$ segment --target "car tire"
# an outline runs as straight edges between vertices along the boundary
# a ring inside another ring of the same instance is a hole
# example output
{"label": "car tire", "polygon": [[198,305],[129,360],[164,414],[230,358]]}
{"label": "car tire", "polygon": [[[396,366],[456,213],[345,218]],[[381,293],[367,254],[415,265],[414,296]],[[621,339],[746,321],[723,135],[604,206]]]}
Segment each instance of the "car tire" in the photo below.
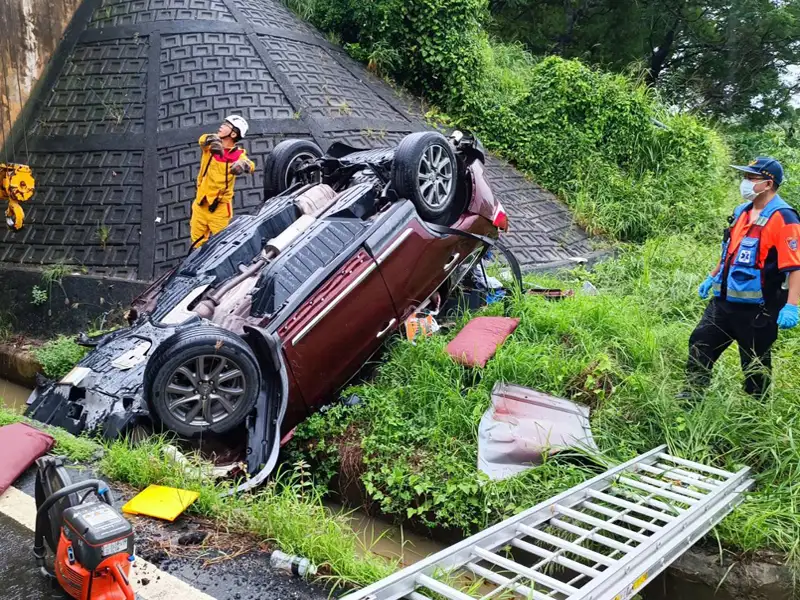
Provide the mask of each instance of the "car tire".
{"label": "car tire", "polygon": [[145,389],[149,406],[155,418],[166,428],[188,438],[197,437],[207,432],[219,434],[230,431],[241,424],[254,407],[258,397],[261,379],[258,363],[250,347],[238,336],[226,330],[210,325],[202,325],[178,332],[159,346],[148,362],[145,374]]}
{"label": "car tire", "polygon": [[268,154],[265,161],[264,182],[265,201],[289,189],[297,180],[294,174],[294,169],[305,161],[312,160],[322,157],[323,153],[320,147],[312,141],[299,139],[289,139],[281,142]]}
{"label": "car tire", "polygon": [[455,154],[448,140],[441,133],[430,131],[413,133],[405,137],[396,149],[392,168],[392,185],[399,197],[411,200],[420,216],[426,221],[437,222],[446,217],[453,211],[456,197],[458,178],[458,166]]}

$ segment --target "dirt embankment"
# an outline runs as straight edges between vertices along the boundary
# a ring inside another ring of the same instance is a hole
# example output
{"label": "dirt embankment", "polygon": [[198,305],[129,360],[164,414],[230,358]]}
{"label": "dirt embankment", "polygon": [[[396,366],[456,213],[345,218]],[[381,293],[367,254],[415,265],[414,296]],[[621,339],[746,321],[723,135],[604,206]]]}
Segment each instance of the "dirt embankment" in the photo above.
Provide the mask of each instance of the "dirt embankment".
{"label": "dirt embankment", "polygon": [[32,348],[42,342],[20,338],[4,343],[0,343],[0,379],[4,379],[20,386],[31,388],[35,387],[35,378],[37,373],[41,372],[41,366],[33,354]]}

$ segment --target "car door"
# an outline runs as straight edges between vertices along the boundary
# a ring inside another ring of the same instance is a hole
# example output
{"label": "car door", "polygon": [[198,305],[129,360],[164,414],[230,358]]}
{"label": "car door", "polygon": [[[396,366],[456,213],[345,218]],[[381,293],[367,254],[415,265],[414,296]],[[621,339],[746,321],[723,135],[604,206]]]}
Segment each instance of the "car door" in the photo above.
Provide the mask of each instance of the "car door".
{"label": "car door", "polygon": [[312,411],[352,377],[379,347],[388,334],[397,327],[398,319],[387,288],[373,259],[362,246],[316,290],[307,300],[302,303],[278,330],[285,356],[307,406]]}
{"label": "car door", "polygon": [[388,215],[367,241],[367,246],[378,264],[396,308],[401,322],[413,313],[447,278],[452,272],[471,252],[477,242],[455,235],[441,235],[430,230],[419,218],[410,202],[397,204],[393,214]]}

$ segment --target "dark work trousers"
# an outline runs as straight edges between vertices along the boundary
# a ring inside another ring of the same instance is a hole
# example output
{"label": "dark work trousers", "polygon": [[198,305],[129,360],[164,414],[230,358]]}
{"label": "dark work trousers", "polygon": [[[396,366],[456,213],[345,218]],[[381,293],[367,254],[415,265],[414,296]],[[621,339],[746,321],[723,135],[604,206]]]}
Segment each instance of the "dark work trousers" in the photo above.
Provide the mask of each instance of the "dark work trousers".
{"label": "dark work trousers", "polygon": [[687,382],[694,391],[701,391],[709,386],[713,366],[722,353],[736,340],[739,347],[741,365],[745,375],[744,389],[747,393],[760,398],[766,393],[770,384],[771,358],[771,348],[778,335],[777,316],[780,309],[761,305],[751,306],[731,303],[714,297],[709,303],[699,323],[689,338],[689,357],[687,365]]}

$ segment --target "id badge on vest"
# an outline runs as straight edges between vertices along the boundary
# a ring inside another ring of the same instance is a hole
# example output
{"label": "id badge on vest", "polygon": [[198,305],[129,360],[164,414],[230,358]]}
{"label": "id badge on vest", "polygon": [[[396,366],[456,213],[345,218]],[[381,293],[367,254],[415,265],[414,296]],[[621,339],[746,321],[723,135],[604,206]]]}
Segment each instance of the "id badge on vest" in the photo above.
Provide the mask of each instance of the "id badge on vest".
{"label": "id badge on vest", "polygon": [[745,237],[741,242],[733,264],[749,267],[755,267],[759,248],[759,238]]}

